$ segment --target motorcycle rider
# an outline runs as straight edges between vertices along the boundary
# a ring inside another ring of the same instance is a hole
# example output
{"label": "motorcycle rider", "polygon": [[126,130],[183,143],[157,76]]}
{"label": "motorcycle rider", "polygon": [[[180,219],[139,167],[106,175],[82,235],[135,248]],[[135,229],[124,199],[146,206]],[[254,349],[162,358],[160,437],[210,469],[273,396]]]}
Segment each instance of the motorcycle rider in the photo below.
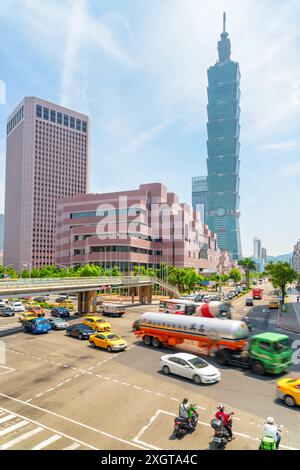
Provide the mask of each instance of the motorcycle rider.
{"label": "motorcycle rider", "polygon": [[264,437],[269,437],[273,438],[276,442],[276,447],[278,450],[281,439],[281,437],[279,433],[279,429],[277,425],[275,425],[275,423],[274,418],[270,417],[267,417],[265,422],[264,425],[263,432],[264,430]]}
{"label": "motorcycle rider", "polygon": [[218,410],[215,415],[215,418],[220,419],[221,419],[222,422],[224,427],[227,431],[229,435],[229,439],[234,439],[232,432],[232,426],[231,413],[227,413],[225,410],[225,406],[222,404],[220,404],[217,409]]}
{"label": "motorcycle rider", "polygon": [[191,408],[193,406],[189,403],[187,398],[184,398],[182,402],[179,407],[179,416],[185,419],[190,427],[193,428],[195,423],[195,419],[196,419],[195,415]]}

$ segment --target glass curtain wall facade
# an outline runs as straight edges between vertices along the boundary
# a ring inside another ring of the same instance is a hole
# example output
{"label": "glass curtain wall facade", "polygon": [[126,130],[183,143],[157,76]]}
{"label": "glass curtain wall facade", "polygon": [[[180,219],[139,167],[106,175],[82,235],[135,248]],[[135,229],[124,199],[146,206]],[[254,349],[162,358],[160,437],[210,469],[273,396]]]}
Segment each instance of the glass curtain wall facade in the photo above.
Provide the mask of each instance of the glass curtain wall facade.
{"label": "glass curtain wall facade", "polygon": [[231,252],[233,259],[239,259],[241,255],[241,248],[239,222],[240,213],[239,208],[239,186],[240,182],[239,175],[240,162],[239,157],[240,145],[239,141],[240,127],[239,123],[240,115],[240,77],[239,64],[230,59],[231,49],[230,39],[225,29],[225,13],[224,16],[224,25],[221,39],[218,43],[218,51],[219,59],[216,64],[208,69],[208,122],[207,127],[208,139],[207,143],[208,155],[207,163],[208,173],[207,184],[208,188],[207,213],[207,221],[210,229],[217,234],[219,248]]}

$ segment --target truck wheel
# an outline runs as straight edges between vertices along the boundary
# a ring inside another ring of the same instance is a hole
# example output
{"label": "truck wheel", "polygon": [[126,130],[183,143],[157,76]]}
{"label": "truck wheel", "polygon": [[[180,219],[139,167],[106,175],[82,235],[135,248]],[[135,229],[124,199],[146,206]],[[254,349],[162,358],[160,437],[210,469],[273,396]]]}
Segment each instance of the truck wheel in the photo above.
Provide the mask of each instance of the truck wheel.
{"label": "truck wheel", "polygon": [[260,361],[254,361],[253,363],[252,361],[251,368],[252,372],[257,375],[263,375],[265,373],[265,369],[263,365]]}
{"label": "truck wheel", "polygon": [[228,357],[227,352],[223,350],[220,350],[216,352],[215,356],[216,360],[219,365],[226,365],[228,361]]}
{"label": "truck wheel", "polygon": [[152,340],[152,344],[155,348],[159,348],[161,344],[159,340],[160,339],[154,338]]}
{"label": "truck wheel", "polygon": [[143,339],[144,344],[148,346],[150,346],[152,344],[151,341],[151,337],[149,336],[144,336]]}
{"label": "truck wheel", "polygon": [[288,395],[285,395],[283,399],[284,402],[287,406],[292,407],[296,405],[295,401],[293,397]]}

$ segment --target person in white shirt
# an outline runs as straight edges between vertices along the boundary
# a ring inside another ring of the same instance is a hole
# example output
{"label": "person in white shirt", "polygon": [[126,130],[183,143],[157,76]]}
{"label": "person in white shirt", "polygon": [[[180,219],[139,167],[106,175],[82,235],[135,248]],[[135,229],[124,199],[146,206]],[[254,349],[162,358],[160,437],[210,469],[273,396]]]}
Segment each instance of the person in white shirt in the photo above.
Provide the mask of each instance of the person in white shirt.
{"label": "person in white shirt", "polygon": [[269,437],[274,438],[275,442],[276,440],[276,446],[278,450],[280,442],[281,441],[281,437],[279,433],[279,429],[277,425],[276,426],[274,420],[272,417],[268,417],[265,422],[264,427],[264,437]]}

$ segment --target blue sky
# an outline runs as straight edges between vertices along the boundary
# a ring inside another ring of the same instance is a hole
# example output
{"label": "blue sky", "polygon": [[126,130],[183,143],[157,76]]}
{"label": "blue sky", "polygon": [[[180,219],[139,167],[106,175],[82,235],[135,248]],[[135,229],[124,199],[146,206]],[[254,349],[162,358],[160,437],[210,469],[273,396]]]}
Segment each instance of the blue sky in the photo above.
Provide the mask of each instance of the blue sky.
{"label": "blue sky", "polygon": [[241,75],[241,227],[243,255],[251,255],[253,236],[259,236],[270,254],[288,253],[300,235],[299,203],[300,199],[300,31],[299,26],[300,4],[297,0],[8,0],[0,3],[0,79],[6,84],[6,103],[0,105],[0,210],[4,209],[5,157],[5,126],[7,116],[24,96],[36,96],[68,106],[91,116],[93,130],[92,147],[91,192],[102,192],[135,188],[141,183],[161,181],[172,191],[178,193],[183,201],[191,202],[191,177],[206,174],[206,104],[207,68],[215,63],[217,56],[216,46],[222,27],[222,12],[227,11],[227,28],[232,42],[232,58],[240,63]]}

